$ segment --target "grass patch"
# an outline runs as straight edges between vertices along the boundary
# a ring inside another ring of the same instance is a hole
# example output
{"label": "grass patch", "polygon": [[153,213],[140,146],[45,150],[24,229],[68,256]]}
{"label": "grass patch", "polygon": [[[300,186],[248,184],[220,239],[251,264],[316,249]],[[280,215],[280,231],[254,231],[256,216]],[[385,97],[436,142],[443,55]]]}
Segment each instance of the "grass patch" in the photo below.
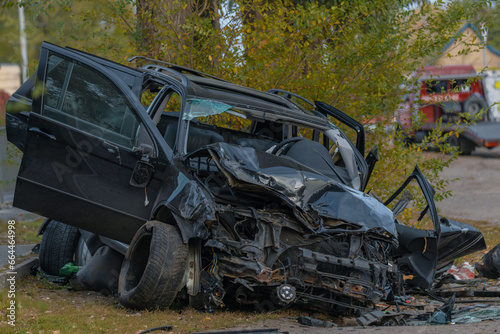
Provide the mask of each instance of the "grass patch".
{"label": "grass patch", "polygon": [[[41,239],[41,236],[37,236],[38,231],[40,227],[44,220],[44,218],[34,219],[36,220],[26,221],[16,221],[15,227],[16,237],[16,245],[40,243]],[[7,245],[7,236],[8,226],[7,221],[0,221],[0,244]]]}
{"label": "grass patch", "polygon": [[293,310],[281,311],[270,314],[253,314],[248,312],[238,311],[221,310],[213,314],[201,313],[189,307],[179,310],[147,311],[135,311],[125,308],[119,304],[116,298],[104,296],[96,292],[82,291],[71,291],[37,277],[29,277],[17,282],[16,301],[17,311],[15,329],[6,324],[4,312],[8,305],[9,300],[5,289],[0,291],[0,314],[2,318],[0,322],[0,332],[5,333],[131,333],[137,333],[149,328],[167,325],[173,326],[173,333],[186,333],[219,329],[225,329],[237,326],[254,326],[263,320],[281,318],[285,316],[298,316]]}

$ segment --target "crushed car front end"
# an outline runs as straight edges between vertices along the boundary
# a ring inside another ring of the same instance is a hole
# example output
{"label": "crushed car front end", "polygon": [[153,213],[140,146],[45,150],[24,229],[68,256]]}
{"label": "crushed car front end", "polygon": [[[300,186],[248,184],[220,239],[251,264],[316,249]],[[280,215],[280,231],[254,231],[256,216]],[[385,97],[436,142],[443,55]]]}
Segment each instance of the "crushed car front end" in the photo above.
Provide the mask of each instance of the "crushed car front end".
{"label": "crushed car front end", "polygon": [[241,304],[252,304],[259,309],[285,306],[291,303],[298,303],[314,309],[342,311],[356,309],[363,310],[372,308],[390,293],[399,294],[402,286],[402,276],[389,257],[390,250],[398,245],[393,213],[375,198],[345,185],[285,156],[277,156],[248,147],[241,147],[219,142],[190,155],[186,160],[196,178],[214,198],[217,219],[209,225],[210,238],[203,241],[204,257],[201,273],[201,293],[216,306],[222,302],[222,296]]}

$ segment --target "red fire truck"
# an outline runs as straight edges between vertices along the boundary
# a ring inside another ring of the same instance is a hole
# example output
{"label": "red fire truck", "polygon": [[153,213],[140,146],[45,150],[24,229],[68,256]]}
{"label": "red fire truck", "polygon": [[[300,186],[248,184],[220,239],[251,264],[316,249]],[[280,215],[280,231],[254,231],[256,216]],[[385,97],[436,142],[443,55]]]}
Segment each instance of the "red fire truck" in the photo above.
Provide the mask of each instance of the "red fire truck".
{"label": "red fire truck", "polygon": [[[398,123],[401,129],[408,134],[410,141],[421,142],[436,125],[436,122],[441,121],[445,124],[451,124],[445,128],[445,132],[455,131],[459,128],[464,131],[458,136],[449,136],[450,144],[458,147],[462,155],[469,155],[477,147],[483,147],[492,148],[498,146],[500,139],[500,122],[495,122],[494,112],[487,107],[490,101],[484,93],[489,91],[484,87],[484,77],[478,77],[473,65],[453,65],[455,66],[427,67],[420,70],[418,84],[419,95],[413,94],[407,96],[404,104],[397,114]],[[462,121],[461,113],[467,113],[472,116],[477,115],[482,109],[484,112],[482,118],[474,125],[466,126]],[[413,115],[415,110],[420,110],[424,117],[422,126],[416,131],[411,131]]]}

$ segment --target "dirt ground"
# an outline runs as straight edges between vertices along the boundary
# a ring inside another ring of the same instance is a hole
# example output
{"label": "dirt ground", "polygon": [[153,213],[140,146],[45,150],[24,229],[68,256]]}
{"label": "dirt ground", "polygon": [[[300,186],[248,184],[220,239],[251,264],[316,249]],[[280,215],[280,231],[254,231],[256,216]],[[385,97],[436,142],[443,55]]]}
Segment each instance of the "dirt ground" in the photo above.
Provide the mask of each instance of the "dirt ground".
{"label": "dirt ground", "polygon": [[442,176],[446,179],[455,179],[460,178],[460,180],[452,181],[449,187],[453,192],[453,197],[437,203],[441,215],[450,218],[456,218],[456,220],[467,219],[478,221],[486,221],[500,226],[500,207],[499,203],[500,195],[500,147],[490,150],[482,148],[473,152],[471,156],[462,156],[447,169],[443,171]]}

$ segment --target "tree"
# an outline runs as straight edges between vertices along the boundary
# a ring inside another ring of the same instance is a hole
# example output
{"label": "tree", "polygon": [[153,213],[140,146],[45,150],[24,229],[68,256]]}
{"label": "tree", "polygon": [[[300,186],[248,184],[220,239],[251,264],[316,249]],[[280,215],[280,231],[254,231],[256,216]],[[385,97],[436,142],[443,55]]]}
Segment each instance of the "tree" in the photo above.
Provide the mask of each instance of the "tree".
{"label": "tree", "polygon": [[[30,63],[30,73],[34,72],[39,55],[41,43],[45,41],[64,46],[70,46],[116,59],[123,62],[128,56],[136,53],[134,36],[136,32],[134,24],[135,20],[130,1],[67,1],[63,0],[45,1],[25,0],[20,3],[25,8],[26,22],[26,29],[28,40],[28,56]],[[2,1],[0,20],[0,43],[4,46],[0,50],[0,62],[18,62],[20,58],[18,12],[18,1]]]}

